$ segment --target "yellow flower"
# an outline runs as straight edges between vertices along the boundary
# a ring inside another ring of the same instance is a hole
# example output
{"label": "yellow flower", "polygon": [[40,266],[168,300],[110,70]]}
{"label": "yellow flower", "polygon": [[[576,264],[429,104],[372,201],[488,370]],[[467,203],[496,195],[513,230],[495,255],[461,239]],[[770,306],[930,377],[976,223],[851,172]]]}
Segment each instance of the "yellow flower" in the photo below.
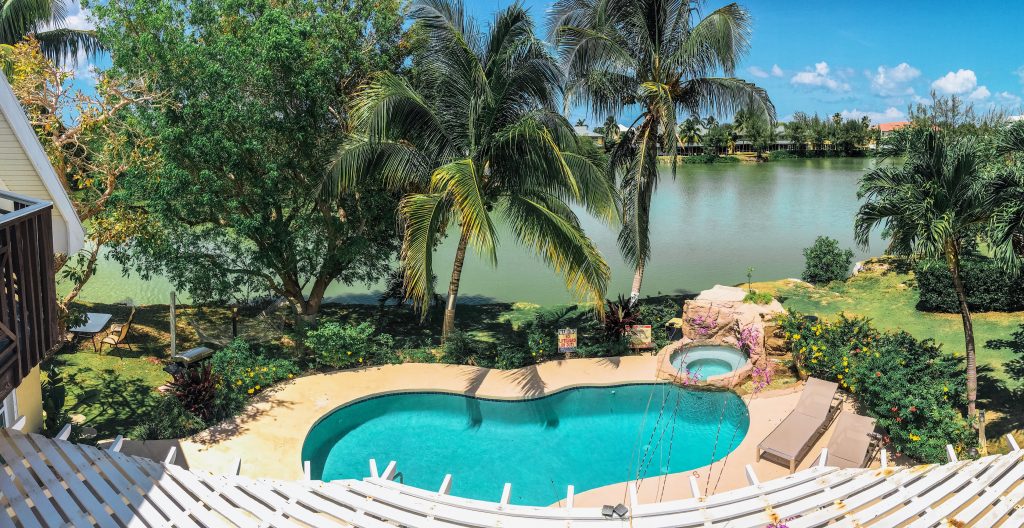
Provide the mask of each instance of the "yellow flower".
{"label": "yellow flower", "polygon": [[261,386],[260,385],[256,385],[255,388],[255,390],[260,390]]}
{"label": "yellow flower", "polygon": [[838,379],[842,379],[843,377],[843,375],[841,374],[839,374],[837,375]]}
{"label": "yellow flower", "polygon": [[291,375],[290,373],[286,376],[290,379],[294,377],[292,373]]}
{"label": "yellow flower", "polygon": [[349,351],[348,350],[347,355],[351,356],[353,354],[351,353],[353,352]]}
{"label": "yellow flower", "polygon": [[236,385],[240,385],[242,384],[242,380],[236,380]]}
{"label": "yellow flower", "polygon": [[801,335],[799,334],[795,334],[792,339],[797,341],[801,339]]}
{"label": "yellow flower", "polygon": [[943,386],[943,390],[944,392],[948,392],[949,391],[948,386]]}
{"label": "yellow flower", "polygon": [[362,363],[363,362],[363,358],[359,358],[359,363]]}
{"label": "yellow flower", "polygon": [[252,394],[254,393],[254,389],[251,388],[247,390],[247,393],[251,395]]}
{"label": "yellow flower", "polygon": [[910,433],[909,438],[913,441],[918,441],[922,438],[919,435],[911,434]]}

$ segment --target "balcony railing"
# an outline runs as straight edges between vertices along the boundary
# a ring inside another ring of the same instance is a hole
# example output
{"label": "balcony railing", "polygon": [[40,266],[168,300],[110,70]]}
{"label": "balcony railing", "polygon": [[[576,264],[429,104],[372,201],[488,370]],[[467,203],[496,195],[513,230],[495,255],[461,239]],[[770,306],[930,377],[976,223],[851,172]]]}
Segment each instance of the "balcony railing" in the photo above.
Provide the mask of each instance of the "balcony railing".
{"label": "balcony railing", "polygon": [[40,361],[45,353],[55,345],[58,336],[51,212],[52,203],[0,190],[0,297],[0,396],[7,396]]}

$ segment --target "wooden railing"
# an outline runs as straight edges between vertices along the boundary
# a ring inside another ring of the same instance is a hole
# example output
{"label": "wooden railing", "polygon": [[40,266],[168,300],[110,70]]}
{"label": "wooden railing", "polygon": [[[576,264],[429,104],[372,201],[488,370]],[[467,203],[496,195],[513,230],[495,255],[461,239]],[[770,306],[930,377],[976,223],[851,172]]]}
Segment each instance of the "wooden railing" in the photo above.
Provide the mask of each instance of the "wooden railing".
{"label": "wooden railing", "polygon": [[58,335],[51,211],[52,203],[0,190],[0,297],[0,397],[8,395],[40,361],[45,353],[55,345]]}

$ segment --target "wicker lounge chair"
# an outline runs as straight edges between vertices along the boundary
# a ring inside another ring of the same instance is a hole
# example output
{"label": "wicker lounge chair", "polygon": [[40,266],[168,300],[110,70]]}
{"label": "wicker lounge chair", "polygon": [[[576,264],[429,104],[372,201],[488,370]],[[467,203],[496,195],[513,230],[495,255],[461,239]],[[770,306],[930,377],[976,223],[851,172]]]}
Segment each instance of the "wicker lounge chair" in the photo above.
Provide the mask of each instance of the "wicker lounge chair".
{"label": "wicker lounge chair", "polygon": [[874,455],[874,450],[880,437],[875,431],[876,420],[872,418],[852,413],[845,413],[838,418],[833,432],[827,446],[825,465],[840,468],[865,468]]}
{"label": "wicker lounge chair", "polygon": [[840,409],[841,400],[837,400],[838,384],[814,378],[809,378],[795,408],[758,446],[757,461],[764,455],[787,462],[792,473],[814,443],[827,428]]}

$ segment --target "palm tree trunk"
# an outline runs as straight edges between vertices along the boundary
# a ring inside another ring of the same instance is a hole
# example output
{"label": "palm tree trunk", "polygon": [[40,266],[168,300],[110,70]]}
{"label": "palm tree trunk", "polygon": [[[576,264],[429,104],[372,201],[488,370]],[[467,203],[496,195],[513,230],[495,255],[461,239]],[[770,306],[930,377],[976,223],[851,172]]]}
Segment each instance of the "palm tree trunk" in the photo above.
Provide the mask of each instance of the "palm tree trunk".
{"label": "palm tree trunk", "polygon": [[967,368],[967,408],[968,418],[980,434],[980,426],[977,422],[977,387],[978,383],[976,354],[972,320],[967,301],[965,289],[960,272],[960,263],[958,251],[954,249],[948,257],[948,263],[954,285],[958,298],[964,333]]}
{"label": "palm tree trunk", "polygon": [[630,305],[635,304],[638,300],[640,295],[640,291],[643,279],[645,265],[642,261],[636,268],[632,285],[630,299]]}
{"label": "palm tree trunk", "polygon": [[462,231],[456,253],[449,287],[447,300],[442,329],[442,343],[455,328],[455,313],[459,286],[468,243],[468,232]]}

